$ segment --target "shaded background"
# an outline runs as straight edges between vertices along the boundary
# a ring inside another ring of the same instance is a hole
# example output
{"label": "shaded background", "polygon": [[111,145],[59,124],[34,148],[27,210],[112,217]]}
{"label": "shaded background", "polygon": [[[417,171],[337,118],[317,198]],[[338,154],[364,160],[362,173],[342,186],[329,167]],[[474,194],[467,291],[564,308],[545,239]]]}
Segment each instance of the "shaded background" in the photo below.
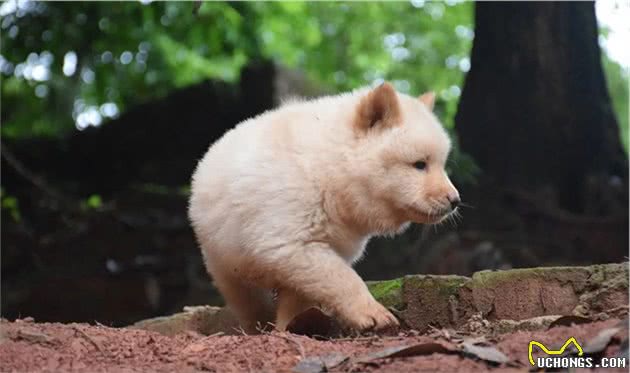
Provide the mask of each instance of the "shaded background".
{"label": "shaded background", "polygon": [[390,3],[198,3],[42,3],[30,1],[8,1],[0,5],[2,104],[2,317],[32,316],[41,321],[83,321],[119,325],[180,310],[183,305],[222,304],[204,269],[186,215],[190,174],[208,146],[236,123],[278,105],[283,98],[294,95],[311,97],[391,80],[398,90],[416,95],[431,89],[438,93],[436,111],[456,143],[447,167],[468,206],[458,224],[414,227],[399,238],[373,240],[358,270],[365,279],[384,279],[411,273],[456,274],[469,275],[476,270],[555,265],[577,265],[627,260],[628,240],[628,110],[627,29],[613,29],[630,10],[615,2],[598,3],[597,23],[594,3],[492,3],[430,2],[414,1]]}

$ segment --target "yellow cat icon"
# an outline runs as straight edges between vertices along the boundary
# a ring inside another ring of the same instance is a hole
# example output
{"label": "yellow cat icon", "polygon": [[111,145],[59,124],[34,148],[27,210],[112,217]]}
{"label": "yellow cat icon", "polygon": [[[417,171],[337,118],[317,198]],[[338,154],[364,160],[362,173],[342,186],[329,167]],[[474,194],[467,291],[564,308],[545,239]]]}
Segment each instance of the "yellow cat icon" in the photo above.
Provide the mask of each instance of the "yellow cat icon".
{"label": "yellow cat icon", "polygon": [[560,355],[564,353],[566,349],[572,342],[578,351],[578,356],[583,356],[583,349],[573,336],[566,341],[560,349],[556,350],[550,350],[545,346],[541,343],[536,341],[530,341],[528,348],[528,354],[529,360],[532,366],[536,366],[534,360],[532,356],[533,348],[534,345],[538,346],[545,353],[549,355]]}

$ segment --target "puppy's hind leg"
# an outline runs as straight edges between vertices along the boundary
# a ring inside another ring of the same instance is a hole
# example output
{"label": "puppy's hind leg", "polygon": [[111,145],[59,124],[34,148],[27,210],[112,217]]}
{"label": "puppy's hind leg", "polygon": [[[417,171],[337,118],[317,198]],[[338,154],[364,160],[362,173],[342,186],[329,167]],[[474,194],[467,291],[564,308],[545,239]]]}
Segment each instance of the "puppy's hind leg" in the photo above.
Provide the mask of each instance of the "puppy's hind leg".
{"label": "puppy's hind leg", "polygon": [[284,331],[293,318],[302,312],[315,305],[315,303],[308,300],[294,291],[289,289],[279,289],[276,317],[276,330]]}
{"label": "puppy's hind leg", "polygon": [[249,334],[257,334],[261,327],[266,327],[274,318],[274,306],[271,291],[266,289],[258,288],[232,275],[215,271],[212,274],[215,285],[219,290],[223,296],[227,305],[237,318],[244,331]]}

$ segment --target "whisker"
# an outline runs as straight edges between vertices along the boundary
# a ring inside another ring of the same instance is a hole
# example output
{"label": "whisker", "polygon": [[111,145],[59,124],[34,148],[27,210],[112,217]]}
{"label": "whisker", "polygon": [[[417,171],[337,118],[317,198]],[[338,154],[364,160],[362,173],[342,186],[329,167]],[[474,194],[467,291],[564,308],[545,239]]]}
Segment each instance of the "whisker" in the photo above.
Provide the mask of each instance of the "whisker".
{"label": "whisker", "polygon": [[457,212],[456,210],[452,212],[454,213],[449,214],[449,219],[453,228],[457,228],[458,222],[456,218],[457,218]]}
{"label": "whisker", "polygon": [[[434,211],[433,210],[433,205],[430,199],[429,202],[429,207],[428,216],[431,220],[432,219]],[[434,233],[438,233],[437,232],[436,228],[434,224],[432,224],[433,226]]]}
{"label": "whisker", "polygon": [[456,211],[455,217],[454,217],[458,223],[458,224],[462,222],[463,221],[463,217],[459,211]]}
{"label": "whisker", "polygon": [[452,214],[448,214],[450,215],[447,215],[446,220],[445,218],[446,221],[450,226],[452,229],[454,226],[454,224],[452,218],[453,220]]}

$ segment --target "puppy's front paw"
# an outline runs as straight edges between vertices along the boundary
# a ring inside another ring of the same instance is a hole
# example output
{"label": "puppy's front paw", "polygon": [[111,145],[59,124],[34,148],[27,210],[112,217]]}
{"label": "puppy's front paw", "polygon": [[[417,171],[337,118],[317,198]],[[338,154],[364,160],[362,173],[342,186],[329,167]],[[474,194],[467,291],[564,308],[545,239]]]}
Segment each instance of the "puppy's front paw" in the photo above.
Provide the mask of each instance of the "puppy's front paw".
{"label": "puppy's front paw", "polygon": [[399,323],[395,316],[379,303],[373,299],[366,302],[359,302],[347,304],[343,307],[343,311],[339,316],[342,323],[349,327],[360,331],[373,330],[379,330],[399,325]]}

